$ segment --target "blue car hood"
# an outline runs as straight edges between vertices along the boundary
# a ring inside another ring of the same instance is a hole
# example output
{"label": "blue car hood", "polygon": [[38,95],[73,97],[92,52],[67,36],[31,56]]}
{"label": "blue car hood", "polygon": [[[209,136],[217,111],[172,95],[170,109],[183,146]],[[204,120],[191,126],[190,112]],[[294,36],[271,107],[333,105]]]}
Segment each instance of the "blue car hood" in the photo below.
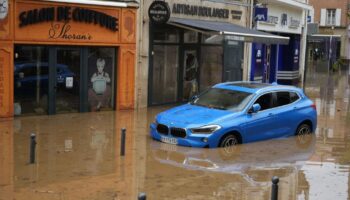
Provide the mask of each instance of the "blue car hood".
{"label": "blue car hood", "polygon": [[199,106],[188,104],[184,104],[186,105],[179,106],[168,110],[161,113],[157,116],[157,122],[166,124],[171,123],[175,123],[182,126],[191,126],[206,125],[214,123],[221,123],[219,122],[228,117],[232,117],[236,114],[234,112],[226,110],[221,110],[215,109]]}

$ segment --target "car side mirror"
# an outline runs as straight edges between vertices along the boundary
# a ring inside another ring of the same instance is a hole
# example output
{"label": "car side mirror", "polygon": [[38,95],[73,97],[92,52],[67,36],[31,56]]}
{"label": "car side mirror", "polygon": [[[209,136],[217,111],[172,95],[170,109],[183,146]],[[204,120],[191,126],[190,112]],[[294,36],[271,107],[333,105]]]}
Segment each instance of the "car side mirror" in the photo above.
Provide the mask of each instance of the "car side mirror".
{"label": "car side mirror", "polygon": [[249,109],[248,113],[258,113],[256,112],[260,111],[261,107],[260,104],[256,103],[258,104],[253,104],[253,106]]}
{"label": "car side mirror", "polygon": [[198,97],[198,95],[195,95],[191,97],[190,100],[191,102],[195,101]]}

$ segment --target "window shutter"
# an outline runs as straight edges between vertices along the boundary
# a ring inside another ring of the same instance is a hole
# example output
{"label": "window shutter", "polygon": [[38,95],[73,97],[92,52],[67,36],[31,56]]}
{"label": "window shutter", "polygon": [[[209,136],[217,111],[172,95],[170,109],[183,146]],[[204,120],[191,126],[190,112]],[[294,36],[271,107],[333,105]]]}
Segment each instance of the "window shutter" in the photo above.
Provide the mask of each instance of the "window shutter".
{"label": "window shutter", "polygon": [[336,9],[336,15],[335,22],[336,24],[334,25],[339,26],[341,25],[341,9]]}
{"label": "window shutter", "polygon": [[320,26],[325,26],[326,22],[325,24],[326,20],[326,16],[327,12],[326,14],[326,9],[321,9],[320,24]]}

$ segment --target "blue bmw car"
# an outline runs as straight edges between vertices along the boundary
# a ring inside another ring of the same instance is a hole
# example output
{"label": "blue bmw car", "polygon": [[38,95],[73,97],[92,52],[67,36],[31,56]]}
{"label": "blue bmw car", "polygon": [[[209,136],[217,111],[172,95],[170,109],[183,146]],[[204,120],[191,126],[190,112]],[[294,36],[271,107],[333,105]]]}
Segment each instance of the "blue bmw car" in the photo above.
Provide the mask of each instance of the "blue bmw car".
{"label": "blue bmw car", "polygon": [[251,82],[229,82],[218,84],[199,95],[194,97],[189,103],[167,110],[157,115],[154,122],[150,126],[150,133],[153,139],[172,144],[194,147],[207,147],[211,148],[220,147],[226,147],[238,144],[276,138],[292,136],[296,135],[301,137],[315,131],[317,124],[317,114],[315,104],[299,88],[292,86]]}

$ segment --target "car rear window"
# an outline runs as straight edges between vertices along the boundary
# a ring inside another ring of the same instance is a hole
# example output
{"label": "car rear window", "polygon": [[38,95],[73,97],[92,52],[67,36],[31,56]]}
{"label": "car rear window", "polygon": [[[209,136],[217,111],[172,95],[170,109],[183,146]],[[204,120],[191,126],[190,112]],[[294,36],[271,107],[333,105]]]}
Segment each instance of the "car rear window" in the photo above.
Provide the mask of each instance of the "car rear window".
{"label": "car rear window", "polygon": [[286,105],[292,103],[296,101],[300,98],[298,94],[294,92],[283,91],[281,92],[276,92],[276,100],[274,108],[275,107]]}
{"label": "car rear window", "polygon": [[276,106],[281,106],[286,105],[290,103],[291,103],[290,97],[290,93],[288,92],[277,92]]}
{"label": "car rear window", "polygon": [[291,103],[296,101],[300,98],[298,94],[294,92],[290,92],[290,95]]}

